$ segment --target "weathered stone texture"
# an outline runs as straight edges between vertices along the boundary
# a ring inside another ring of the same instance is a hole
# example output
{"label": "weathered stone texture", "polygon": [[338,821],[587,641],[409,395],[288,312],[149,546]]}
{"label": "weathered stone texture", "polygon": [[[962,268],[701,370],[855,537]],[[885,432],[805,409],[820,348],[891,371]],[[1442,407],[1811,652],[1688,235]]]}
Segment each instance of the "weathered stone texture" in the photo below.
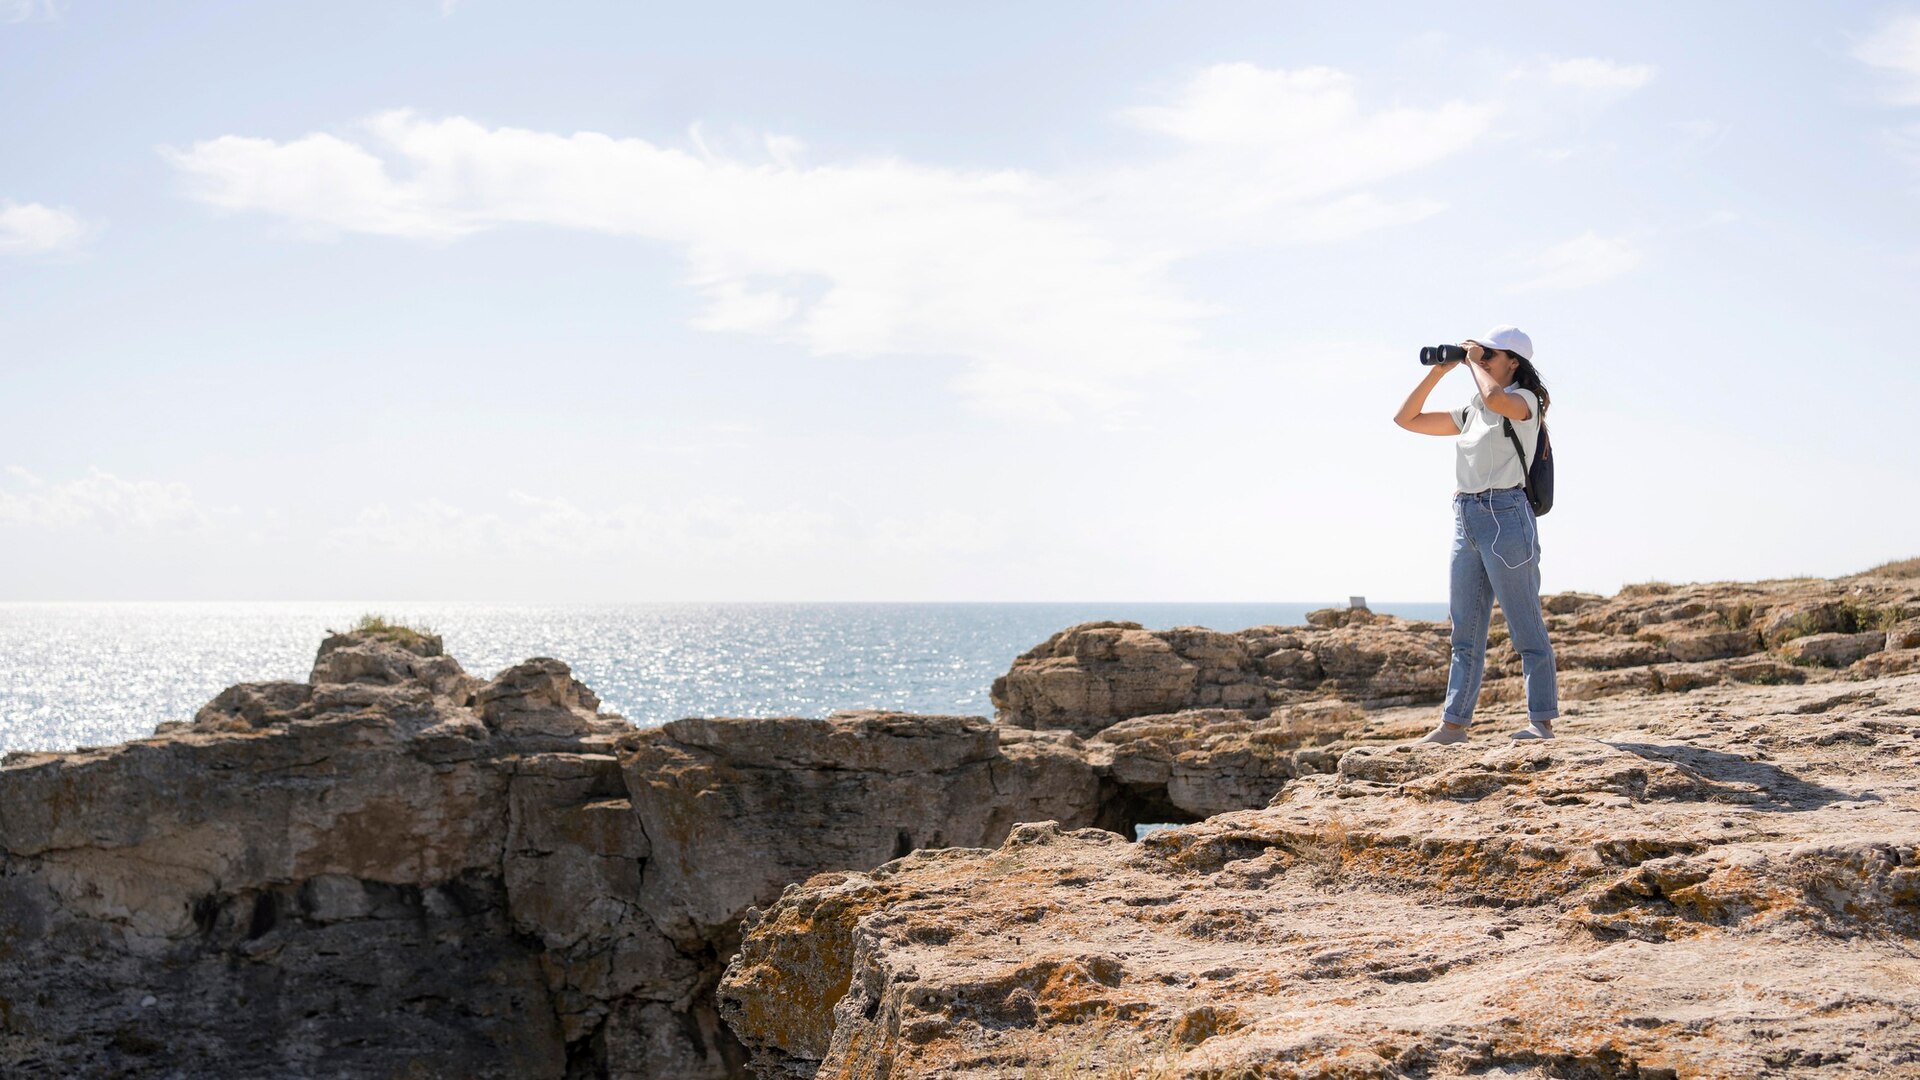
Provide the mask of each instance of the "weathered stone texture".
{"label": "weathered stone texture", "polygon": [[517,1077],[726,1077],[742,1075],[744,1051],[720,1022],[711,994],[746,910],[820,870],[876,866],[916,846],[997,844],[1019,820],[1093,821],[1101,786],[1077,741],[1060,733],[1002,732],[985,719],[854,712],[825,719],[688,720],[641,732],[608,713],[560,660],[532,659],[485,681],[466,675],[429,635],[360,634],[329,637],[307,682],[238,685],[151,740],[69,754],[12,754],[0,768],[0,1074],[136,1076]]}
{"label": "weathered stone texture", "polygon": [[[306,681],[237,685],[149,740],[65,754],[15,754],[0,762],[0,1075],[705,1078],[768,1076],[1077,1075],[1150,1037],[1174,1052],[1166,1075],[1747,1075],[1760,1066],[1897,1076],[1914,1058],[1915,722],[1920,709],[1920,587],[1910,579],[1635,585],[1610,598],[1568,593],[1542,599],[1560,663],[1565,738],[1549,746],[1392,750],[1433,723],[1450,653],[1446,625],[1327,608],[1299,627],[1149,631],[1128,622],[1074,626],[1021,656],[993,689],[999,720],[854,711],[819,719],[688,719],[641,731],[605,711],[562,661],[536,657],[485,680],[466,674],[435,637],[396,630],[330,636]],[[1494,725],[1524,713],[1519,665],[1496,618],[1480,717]],[[1136,826],[1205,821],[1130,844]]]}
{"label": "weathered stone texture", "polygon": [[[1331,770],[1296,775],[1268,808],[1225,813],[1130,844],[1106,831],[1024,823],[998,848],[916,852],[872,871],[820,874],[754,916],[719,992],[723,1012],[750,1048],[759,1077],[1245,1076],[1872,1077],[1920,1074],[1920,765],[1920,675],[1821,687],[1716,685],[1684,697],[1606,698],[1563,717],[1561,739],[1525,745],[1497,737],[1456,747],[1394,745],[1383,736],[1422,730],[1428,709],[1389,709],[1370,718],[1382,738],[1348,748]],[[1159,717],[1133,724],[1132,739],[1182,737]]]}
{"label": "weathered stone texture", "polygon": [[656,846],[640,900],[683,948],[702,941],[719,941],[731,952],[730,933],[750,906],[770,902],[784,885],[827,867],[872,867],[919,847],[967,846],[989,837],[996,841],[1025,816],[1048,810],[1063,820],[1092,823],[1098,789],[1093,771],[1071,747],[1028,743],[1014,762],[1002,758],[993,724],[979,717],[908,716],[881,712],[848,712],[824,720],[676,721],[622,743],[627,786]]}
{"label": "weathered stone texture", "polygon": [[[1362,610],[1324,609],[1309,613],[1306,627],[1256,627],[1229,633],[1191,628],[1151,632],[1133,623],[1091,623],[1065,629],[1019,657],[991,689],[999,721],[1010,726],[1066,729],[1086,737],[1134,717],[1226,709],[1257,718],[1305,700],[1335,698],[1372,708],[1438,703],[1444,696],[1451,650],[1448,623],[1403,620]],[[1920,591],[1910,579],[1857,578],[1675,586],[1656,583],[1629,587],[1611,599],[1571,592],[1542,597],[1565,699],[1584,700],[1624,693],[1679,693],[1728,681],[1770,683],[1806,681],[1814,668],[1846,669],[1849,678],[1887,670],[1901,661],[1868,661],[1883,650],[1920,649]],[[1500,613],[1496,610],[1481,703],[1516,702],[1517,686],[1501,682],[1522,672]]]}

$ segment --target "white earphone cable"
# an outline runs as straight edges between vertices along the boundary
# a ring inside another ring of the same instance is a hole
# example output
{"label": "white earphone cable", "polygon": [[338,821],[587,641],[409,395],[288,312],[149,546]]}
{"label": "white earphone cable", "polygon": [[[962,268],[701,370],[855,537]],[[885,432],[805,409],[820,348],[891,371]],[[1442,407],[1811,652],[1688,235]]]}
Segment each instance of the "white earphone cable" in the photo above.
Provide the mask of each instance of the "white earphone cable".
{"label": "white earphone cable", "polygon": [[[1537,534],[1529,534],[1529,555],[1518,564],[1509,564],[1499,552],[1497,546],[1501,528],[1499,516],[1493,511],[1491,503],[1491,478],[1497,467],[1490,459],[1485,466],[1482,492],[1486,494],[1489,513],[1495,519],[1496,533],[1491,545],[1494,555],[1510,570],[1518,569],[1534,559],[1537,554]],[[1520,461],[1523,478],[1527,465],[1523,456]],[[1481,436],[1482,443],[1491,436],[1491,424],[1488,432]],[[1480,409],[1486,409],[1483,397]],[[1488,453],[1488,459],[1495,457],[1494,453]],[[1525,487],[1523,479],[1522,491],[1524,496]],[[1486,420],[1482,416],[1482,423],[1486,425]]]}

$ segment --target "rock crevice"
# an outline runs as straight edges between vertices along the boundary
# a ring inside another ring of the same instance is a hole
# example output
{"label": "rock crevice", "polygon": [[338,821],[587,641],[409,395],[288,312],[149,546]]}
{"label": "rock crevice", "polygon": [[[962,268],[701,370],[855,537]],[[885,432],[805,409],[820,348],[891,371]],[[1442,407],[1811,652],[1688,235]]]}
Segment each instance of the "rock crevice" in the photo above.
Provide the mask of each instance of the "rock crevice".
{"label": "rock crevice", "polygon": [[[1747,1075],[1789,1067],[1841,1075],[1913,1062],[1920,820],[1920,592],[1909,579],[1633,587],[1612,598],[1560,593],[1543,603],[1562,659],[1565,738],[1544,746],[1396,747],[1429,726],[1446,677],[1447,628],[1358,612],[1314,611],[1305,627],[1151,631],[1124,622],[1074,626],[1020,657],[994,688],[997,719],[855,711],[820,718],[686,719],[642,731],[610,713],[559,659],[535,658],[482,680],[465,672],[435,637],[392,628],[328,637],[307,681],[237,685],[146,741],[0,761],[0,1071],[10,1075],[472,1077],[1011,1076],[1031,1067],[1086,1075],[1151,1059],[1165,1076],[1342,1075]],[[1498,640],[1480,707],[1490,721],[1520,713],[1517,662]]]}

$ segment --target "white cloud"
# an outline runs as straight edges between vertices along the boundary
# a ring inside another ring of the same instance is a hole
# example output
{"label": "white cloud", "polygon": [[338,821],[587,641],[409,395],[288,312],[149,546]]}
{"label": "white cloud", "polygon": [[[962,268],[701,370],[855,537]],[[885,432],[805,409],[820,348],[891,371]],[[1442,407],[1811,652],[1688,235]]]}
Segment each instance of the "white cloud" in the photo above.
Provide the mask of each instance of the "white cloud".
{"label": "white cloud", "polygon": [[1656,71],[1652,66],[1643,64],[1622,64],[1599,58],[1572,58],[1551,61],[1546,64],[1544,74],[1549,84],[1604,94],[1626,94],[1642,88],[1652,81]]}
{"label": "white cloud", "polygon": [[1880,72],[1887,78],[1886,95],[1889,103],[1904,106],[1920,105],[1920,15],[1903,15],[1888,20],[1875,32],[1858,43],[1853,51],[1854,58]]}
{"label": "white cloud", "polygon": [[1202,153],[1195,158],[1170,163],[1199,176],[1205,168],[1233,162],[1251,170],[1216,181],[1233,187],[1236,200],[1229,208],[1242,212],[1270,204],[1293,203],[1331,196],[1430,165],[1462,151],[1485,134],[1497,110],[1495,105],[1448,102],[1429,109],[1393,107],[1368,113],[1361,105],[1350,77],[1329,67],[1293,71],[1265,69],[1246,63],[1228,63],[1206,68],[1177,91],[1169,104],[1126,109],[1120,116],[1138,127],[1171,137]]}
{"label": "white cloud", "polygon": [[86,476],[62,483],[48,483],[16,465],[5,470],[11,481],[0,487],[0,526],[27,526],[53,530],[92,528],[112,531],[161,532],[202,532],[213,528],[220,518],[234,511],[201,508],[185,484],[127,480],[98,469],[91,469]]}
{"label": "white cloud", "polygon": [[1619,276],[1636,268],[1643,260],[1643,252],[1633,240],[1624,236],[1607,237],[1590,230],[1584,234],[1549,248],[1532,260],[1533,277],[1512,287],[1510,291],[1565,290],[1587,287]]}
{"label": "white cloud", "polygon": [[[264,210],[285,216],[310,237],[326,239],[343,231],[445,241],[475,232],[484,225],[469,222],[459,206],[433,206],[426,179],[400,184],[388,178],[384,161],[357,145],[329,134],[314,134],[282,144],[266,139],[226,136],[198,143],[187,153],[163,152],[186,175],[193,195],[213,206],[233,210]],[[388,127],[408,121],[407,114],[388,114],[368,123]]]}
{"label": "white cloud", "polygon": [[715,282],[708,291],[706,309],[692,320],[692,325],[699,329],[718,331],[773,333],[789,322],[799,309],[799,303],[795,298],[776,289],[753,290],[738,281],[721,279]]}
{"label": "white cloud", "polygon": [[[1920,106],[1920,15],[1903,15],[1887,20],[1872,34],[1858,43],[1852,53],[1856,59],[1885,76],[1884,93],[1886,103],[1898,107]],[[1881,131],[1881,139],[1889,151],[1910,168],[1920,171],[1920,124],[1910,124]]]}
{"label": "white cloud", "polygon": [[1198,347],[1199,323],[1218,309],[1187,297],[1170,279],[1169,265],[1194,253],[1248,245],[1322,243],[1421,219],[1443,209],[1434,199],[1388,199],[1368,188],[1456,155],[1487,133],[1498,106],[1449,101],[1429,108],[1364,108],[1349,77],[1324,68],[1290,72],[1226,63],[1200,71],[1161,104],[1126,110],[1121,119],[1167,139],[1162,155],[1143,162],[1046,176],[1021,169],[959,169],[878,157],[804,165],[800,140],[767,134],[743,155],[717,152],[694,126],[688,151],[639,139],[487,127],[465,118],[428,119],[403,110],[379,114],[341,133],[316,133],[286,141],[230,135],[165,152],[196,199],[223,210],[273,213],[311,237],[358,233],[444,243],[507,224],[536,224],[641,238],[681,251],[702,308],[692,321],[702,329],[767,335],[816,355],[944,357],[969,361],[958,386],[979,404],[1043,415],[1122,407],[1137,376],[1188,359]]}
{"label": "white cloud", "polygon": [[50,207],[37,203],[22,204],[0,199],[0,254],[17,255],[39,255],[74,249],[82,243],[97,230],[96,226],[83,219],[70,208]]}

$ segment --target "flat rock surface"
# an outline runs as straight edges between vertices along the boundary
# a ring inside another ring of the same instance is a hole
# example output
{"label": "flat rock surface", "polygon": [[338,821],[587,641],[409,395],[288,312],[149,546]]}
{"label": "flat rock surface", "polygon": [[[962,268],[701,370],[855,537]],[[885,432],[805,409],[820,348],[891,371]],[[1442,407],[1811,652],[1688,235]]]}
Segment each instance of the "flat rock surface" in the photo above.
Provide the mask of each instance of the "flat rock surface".
{"label": "flat rock surface", "polygon": [[1376,711],[1331,772],[1292,779],[1267,808],[1226,813],[1133,843],[1099,830],[1023,824],[998,849],[920,851],[868,873],[821,874],[754,917],[720,991],[723,1012],[751,1049],[759,1075],[852,1078],[927,1076],[1383,1077],[1469,1075],[1562,1077],[1917,1076],[1920,1064],[1920,675],[1809,685],[1711,686],[1688,693],[1594,700],[1562,716],[1560,739],[1515,744],[1496,728],[1459,747],[1394,745],[1433,723],[1430,708]]}

